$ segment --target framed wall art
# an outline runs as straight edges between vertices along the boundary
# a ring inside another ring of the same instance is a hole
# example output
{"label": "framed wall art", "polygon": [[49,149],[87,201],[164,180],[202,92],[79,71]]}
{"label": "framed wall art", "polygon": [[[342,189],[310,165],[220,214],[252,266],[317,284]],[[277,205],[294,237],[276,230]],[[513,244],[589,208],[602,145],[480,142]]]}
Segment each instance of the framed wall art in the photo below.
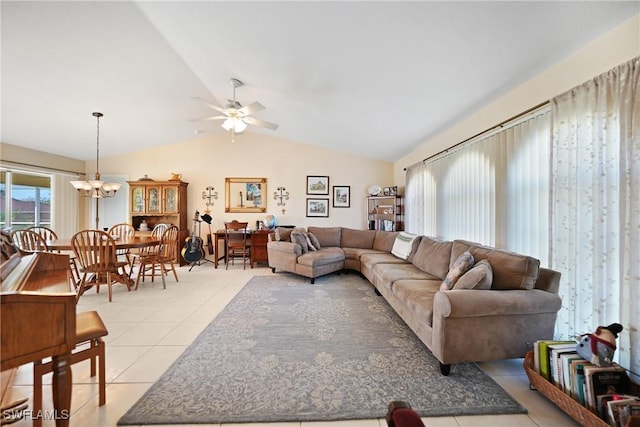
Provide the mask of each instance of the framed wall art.
{"label": "framed wall art", "polygon": [[307,176],[306,190],[306,194],[313,195],[329,195],[329,176]]}
{"label": "framed wall art", "polygon": [[350,186],[333,186],[333,208],[350,208]]}
{"label": "framed wall art", "polygon": [[329,217],[329,199],[307,198],[306,201],[306,217]]}
{"label": "framed wall art", "polygon": [[262,213],[266,212],[267,202],[266,193],[267,195],[267,182],[266,178],[225,178],[225,212],[234,213],[240,213],[244,212],[249,213],[253,212],[258,213]]}

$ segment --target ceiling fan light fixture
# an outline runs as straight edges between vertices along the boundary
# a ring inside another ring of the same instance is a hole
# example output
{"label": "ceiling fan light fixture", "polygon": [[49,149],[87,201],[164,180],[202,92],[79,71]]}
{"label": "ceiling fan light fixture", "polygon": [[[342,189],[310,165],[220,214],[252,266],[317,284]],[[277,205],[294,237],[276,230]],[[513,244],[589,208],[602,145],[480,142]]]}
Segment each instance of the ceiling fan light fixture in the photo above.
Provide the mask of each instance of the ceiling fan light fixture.
{"label": "ceiling fan light fixture", "polygon": [[234,117],[230,117],[224,121],[222,125],[222,126],[225,130],[229,131],[233,130],[236,133],[240,133],[246,129],[247,128],[247,124],[243,121],[240,119]]}

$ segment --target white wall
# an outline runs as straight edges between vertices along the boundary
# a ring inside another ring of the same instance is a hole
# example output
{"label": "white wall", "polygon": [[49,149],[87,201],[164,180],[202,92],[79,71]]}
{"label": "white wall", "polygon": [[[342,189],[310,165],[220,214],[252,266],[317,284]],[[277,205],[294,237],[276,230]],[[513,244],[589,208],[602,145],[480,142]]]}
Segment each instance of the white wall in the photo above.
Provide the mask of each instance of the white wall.
{"label": "white wall", "polygon": [[[127,174],[132,181],[147,175],[154,180],[168,180],[172,173],[181,173],[183,181],[188,182],[188,218],[192,218],[196,209],[203,213],[206,207],[201,195],[207,186],[213,186],[219,194],[211,213],[214,219],[212,229],[223,228],[223,222],[231,219],[246,220],[254,226],[256,220],[263,219],[267,215],[260,213],[225,213],[225,177],[267,178],[267,213],[275,214],[280,224],[332,226],[339,225],[354,228],[366,228],[365,207],[366,190],[370,185],[391,186],[393,181],[393,163],[293,142],[273,136],[247,132],[237,137],[233,144],[226,133],[114,157],[100,159],[100,171],[102,176]],[[329,176],[331,188],[335,185],[351,185],[351,208],[333,208],[331,202],[332,194],[325,196],[306,196],[306,175]],[[330,199],[329,218],[306,218],[306,197],[321,197]],[[273,197],[273,193],[278,186],[285,186],[291,197],[286,203],[286,214],[282,214]],[[87,162],[87,171],[93,170],[95,162]]]}
{"label": "white wall", "polygon": [[640,13],[616,28],[507,94],[441,133],[424,141],[418,148],[394,163],[394,185],[405,187],[405,168],[467,139],[556,96],[612,68],[640,55]]}

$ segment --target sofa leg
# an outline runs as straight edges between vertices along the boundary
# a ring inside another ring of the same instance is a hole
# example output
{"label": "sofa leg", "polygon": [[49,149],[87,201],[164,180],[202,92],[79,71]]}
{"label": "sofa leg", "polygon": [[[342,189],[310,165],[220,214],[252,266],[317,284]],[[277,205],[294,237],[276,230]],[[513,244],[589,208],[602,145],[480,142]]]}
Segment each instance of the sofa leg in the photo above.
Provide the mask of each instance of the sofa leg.
{"label": "sofa leg", "polygon": [[310,281],[311,284],[313,285],[315,282],[315,278],[311,278]]}
{"label": "sofa leg", "polygon": [[274,273],[276,272],[276,268],[272,267],[271,269],[273,274]]}
{"label": "sofa leg", "polygon": [[451,364],[444,364],[440,362],[439,361],[440,368],[442,375],[447,376],[449,375],[451,367]]}

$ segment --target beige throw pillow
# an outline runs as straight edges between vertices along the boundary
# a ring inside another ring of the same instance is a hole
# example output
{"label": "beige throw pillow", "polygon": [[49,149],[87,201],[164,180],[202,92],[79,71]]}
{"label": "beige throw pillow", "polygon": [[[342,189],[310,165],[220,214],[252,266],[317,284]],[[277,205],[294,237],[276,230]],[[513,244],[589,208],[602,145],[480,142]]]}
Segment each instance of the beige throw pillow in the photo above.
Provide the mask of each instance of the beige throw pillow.
{"label": "beige throw pillow", "polygon": [[453,289],[477,289],[486,290],[491,289],[493,278],[493,271],[491,265],[488,260],[481,260],[459,278],[453,287]]}
{"label": "beige throw pillow", "polygon": [[441,285],[440,290],[448,290],[452,289],[460,277],[472,267],[474,263],[474,259],[472,254],[468,250],[459,256],[454,263],[448,273],[445,279]]}

